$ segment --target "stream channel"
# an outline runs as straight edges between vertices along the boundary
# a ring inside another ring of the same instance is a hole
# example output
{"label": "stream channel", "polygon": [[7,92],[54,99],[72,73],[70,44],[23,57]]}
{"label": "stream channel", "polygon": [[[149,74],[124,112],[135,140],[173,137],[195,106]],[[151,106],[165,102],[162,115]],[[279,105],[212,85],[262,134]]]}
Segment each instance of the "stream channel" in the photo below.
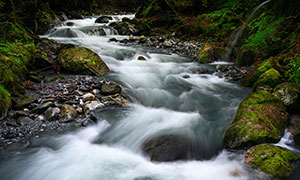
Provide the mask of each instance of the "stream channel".
{"label": "stream channel", "polygon": [[[112,108],[100,109],[95,112],[100,121],[97,125],[58,134],[53,133],[43,136],[22,150],[8,150],[0,155],[0,180],[222,180],[245,180],[268,179],[262,173],[247,168],[243,163],[243,152],[229,152],[222,149],[222,140],[224,132],[235,116],[239,103],[250,94],[251,90],[214,75],[192,73],[201,67],[214,69],[217,63],[206,65],[193,62],[191,58],[182,57],[175,54],[169,54],[159,49],[143,47],[139,45],[124,45],[114,42],[108,42],[111,37],[121,40],[129,36],[119,36],[117,32],[106,25],[95,24],[96,17],[91,17],[81,20],[68,20],[75,25],[56,27],[56,31],[44,36],[62,43],[69,43],[90,48],[98,54],[112,70],[104,77],[122,84],[124,94],[133,102],[125,108]],[[142,144],[152,138],[168,134],[184,136],[189,139],[193,145],[189,155],[189,160],[183,161],[161,163],[153,162],[142,151]],[[85,29],[100,28],[102,25],[104,33],[84,33]],[[112,21],[118,21],[125,17],[133,18],[135,15],[115,15]],[[75,38],[65,37],[65,29],[79,36]],[[139,56],[144,56],[146,61],[137,60]],[[285,145],[288,140],[284,138],[281,144]]]}

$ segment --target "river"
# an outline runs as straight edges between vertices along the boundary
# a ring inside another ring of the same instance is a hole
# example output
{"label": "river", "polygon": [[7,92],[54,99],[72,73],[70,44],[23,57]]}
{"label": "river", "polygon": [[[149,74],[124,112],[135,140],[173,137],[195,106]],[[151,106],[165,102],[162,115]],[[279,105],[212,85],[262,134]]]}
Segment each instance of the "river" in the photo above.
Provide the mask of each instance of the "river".
{"label": "river", "polygon": [[[77,34],[76,38],[59,37],[61,33],[45,36],[60,42],[73,44],[90,48],[97,53],[107,64],[111,71],[104,77],[122,84],[124,94],[131,99],[132,103],[126,108],[110,108],[97,110],[96,114],[101,121],[94,126],[58,134],[53,133],[43,136],[22,150],[12,150],[1,154],[0,172],[2,180],[221,180],[245,180],[266,179],[265,175],[244,166],[243,161],[243,152],[229,152],[222,149],[222,140],[224,132],[234,117],[240,102],[250,94],[251,90],[214,75],[191,73],[201,67],[214,69],[217,63],[210,65],[204,65],[193,62],[191,58],[181,57],[175,54],[168,54],[161,50],[134,45],[123,45],[113,42],[109,42],[110,38],[122,39],[128,37],[119,35],[112,29],[104,28],[106,35],[99,36],[99,34],[89,35],[82,32],[81,30],[94,27],[100,24],[95,24],[96,16],[80,20],[68,20],[75,25],[57,27],[58,31],[69,28]],[[159,163],[151,162],[147,156],[143,154],[141,147],[143,143],[151,138],[170,134],[180,135],[190,139],[193,144],[193,148],[190,154],[190,160],[165,163]],[[123,17],[133,18],[134,14],[124,16],[112,16],[116,22]],[[146,61],[139,61],[137,56],[144,56]]]}

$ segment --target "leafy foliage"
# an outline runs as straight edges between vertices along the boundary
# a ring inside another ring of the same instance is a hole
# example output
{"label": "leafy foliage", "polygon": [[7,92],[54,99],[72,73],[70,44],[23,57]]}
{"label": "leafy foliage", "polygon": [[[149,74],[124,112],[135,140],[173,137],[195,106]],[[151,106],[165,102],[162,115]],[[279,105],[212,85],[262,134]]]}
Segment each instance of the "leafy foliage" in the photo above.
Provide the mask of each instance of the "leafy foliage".
{"label": "leafy foliage", "polygon": [[264,57],[271,53],[279,49],[281,47],[279,46],[275,46],[280,44],[280,41],[282,41],[281,36],[287,34],[287,33],[282,26],[282,24],[285,20],[285,18],[283,17],[276,17],[275,15],[271,15],[266,13],[262,13],[257,19],[252,20],[250,24],[249,23],[250,33],[251,34],[249,37],[246,41],[253,50],[260,51]]}
{"label": "leafy foliage", "polygon": [[288,77],[288,81],[296,83],[300,83],[300,55],[299,53],[294,57],[286,59],[286,61],[289,61],[288,70],[285,75]]}

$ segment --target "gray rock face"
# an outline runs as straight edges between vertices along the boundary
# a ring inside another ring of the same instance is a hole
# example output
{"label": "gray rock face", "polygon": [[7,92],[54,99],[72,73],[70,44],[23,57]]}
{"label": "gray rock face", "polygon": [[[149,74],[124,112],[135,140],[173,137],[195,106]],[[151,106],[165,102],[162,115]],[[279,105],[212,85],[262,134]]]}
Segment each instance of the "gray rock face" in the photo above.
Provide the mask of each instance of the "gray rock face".
{"label": "gray rock face", "polygon": [[182,160],[186,160],[188,157],[190,143],[188,139],[180,136],[174,135],[164,135],[166,136],[162,136],[155,138],[151,139],[145,143],[143,145],[143,152],[147,154],[150,157],[151,161],[164,162]]}

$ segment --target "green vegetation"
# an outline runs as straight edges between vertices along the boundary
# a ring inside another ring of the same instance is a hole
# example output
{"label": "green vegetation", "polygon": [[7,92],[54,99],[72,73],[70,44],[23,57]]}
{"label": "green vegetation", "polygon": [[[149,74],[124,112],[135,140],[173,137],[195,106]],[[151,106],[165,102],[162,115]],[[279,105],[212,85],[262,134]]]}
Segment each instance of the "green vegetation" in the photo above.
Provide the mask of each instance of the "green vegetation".
{"label": "green vegetation", "polygon": [[286,109],[282,102],[274,96],[268,91],[257,91],[251,95],[240,104],[238,111],[234,120],[230,128],[226,131],[224,139],[224,144],[226,148],[235,149],[240,149],[261,143],[272,142],[274,143],[279,141],[284,132],[287,125],[288,114],[286,113]]}
{"label": "green vegetation", "polygon": [[264,172],[276,178],[282,178],[287,177],[291,175],[294,169],[292,162],[295,162],[299,160],[299,158],[296,154],[289,150],[285,148],[267,144],[262,144],[253,147],[246,152],[245,157],[245,163],[249,165],[250,167],[259,169]]}

